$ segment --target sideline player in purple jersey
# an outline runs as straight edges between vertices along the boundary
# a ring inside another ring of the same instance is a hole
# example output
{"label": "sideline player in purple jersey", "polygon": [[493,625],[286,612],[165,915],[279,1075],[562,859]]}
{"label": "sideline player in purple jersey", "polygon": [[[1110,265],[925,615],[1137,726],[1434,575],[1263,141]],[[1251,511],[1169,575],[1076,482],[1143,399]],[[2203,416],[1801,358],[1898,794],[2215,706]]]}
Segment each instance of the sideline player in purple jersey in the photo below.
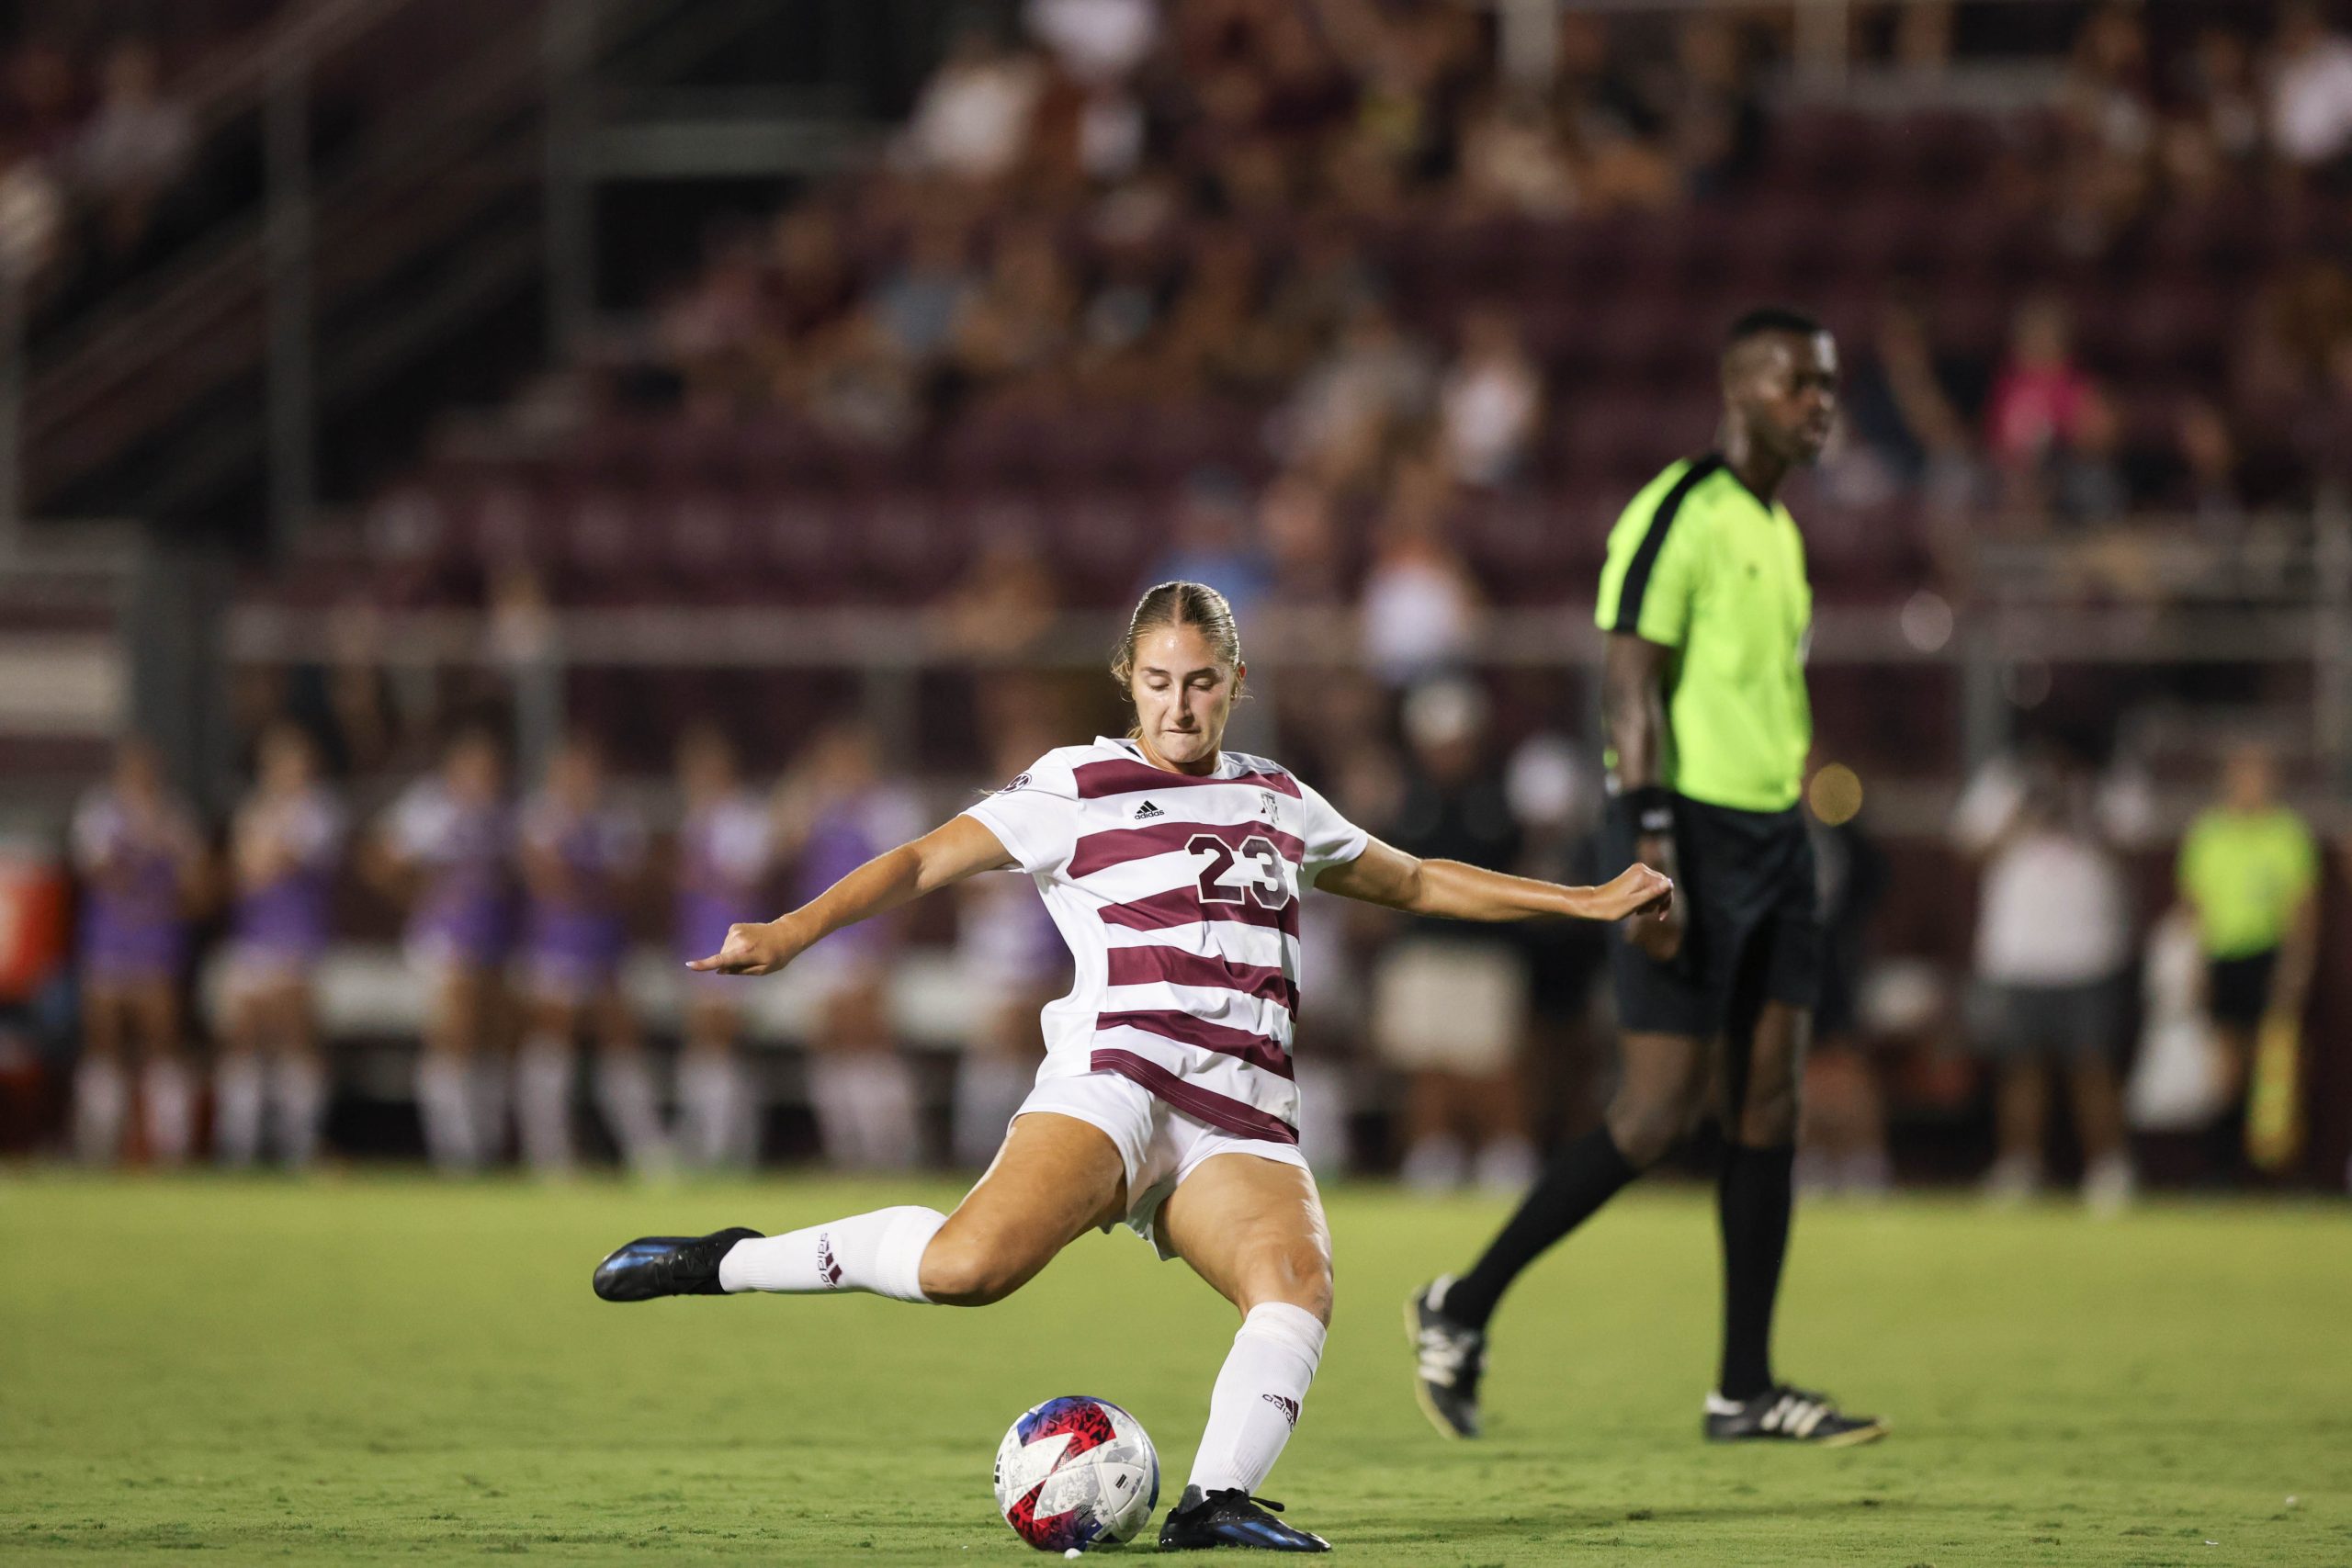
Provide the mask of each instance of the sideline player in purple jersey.
{"label": "sideline player in purple jersey", "polygon": [[[683,814],[674,845],[675,935],[681,961],[714,952],[742,912],[762,907],[772,860],[773,825],[763,803],[742,786],[735,749],[726,734],[711,725],[695,725],[682,735],[675,757]],[[684,998],[684,1047],[679,1068],[681,1154],[688,1164],[703,1168],[751,1165],[757,1156],[759,1101],[737,1049],[742,1023],[741,976],[689,975]]]}
{"label": "sideline player in purple jersey", "polygon": [[876,857],[777,921],[738,924],[699,970],[766,975],[798,961],[841,930],[983,872],[1018,867],[1032,876],[1074,956],[1074,986],[1043,1015],[1048,1057],[995,1160],[953,1215],[901,1205],[767,1237],[740,1226],[700,1237],[645,1236],[609,1254],[593,1275],[597,1294],[616,1303],[684,1294],[873,1292],[906,1302],[981,1306],[1011,1295],[1088,1230],[1126,1224],[1188,1265],[1243,1316],[1217,1380],[1191,1479],[1160,1530],[1159,1548],[1326,1551],[1328,1541],[1279,1519],[1255,1493],[1290,1439],[1324,1350],[1332,1292],[1330,1240],[1316,1185],[1298,1150],[1291,1041],[1299,990],[1296,905],[1312,887],[1420,914],[1487,921],[1548,917],[1612,919],[1666,907],[1673,884],[1642,865],[1600,888],[1572,888],[1405,853],[1374,840],[1280,763],[1221,749],[1227,721],[1247,672],[1229,606],[1211,587],[1167,582],[1140,602],[1113,669],[1138,718],[1129,737],[1056,749],[947,824]]}
{"label": "sideline player in purple jersey", "polygon": [[[854,1169],[904,1168],[917,1163],[921,1151],[911,1072],[897,1047],[888,1005],[888,974],[899,942],[899,923],[886,919],[840,931],[808,954],[804,977],[817,993],[817,1017],[808,1058],[809,1093],[825,1156],[838,1166]],[[792,887],[805,900],[919,828],[920,817],[905,792],[882,782],[876,739],[863,726],[845,722],[822,730],[779,792],[777,817],[783,848],[793,863]]]}
{"label": "sideline player in purple jersey", "polygon": [[429,992],[416,1089],[418,1107],[429,1156],[445,1171],[469,1171],[496,1153],[504,1134],[504,1074],[497,1058],[506,1030],[502,977],[513,937],[513,818],[504,797],[504,762],[498,740],[487,730],[469,728],[451,739],[437,772],[413,783],[386,813],[374,843],[377,877],[410,908],[404,943],[409,962]]}
{"label": "sideline player in purple jersey", "polygon": [[317,751],[307,732],[282,720],[267,728],[259,742],[255,786],[238,809],[232,822],[229,869],[235,897],[223,989],[225,1049],[215,1070],[215,1154],[223,1165],[249,1166],[262,1151],[266,1107],[273,1149],[290,1167],[307,1166],[316,1152],[327,1101],[327,1076],[317,1048],[311,980],[330,936],[332,890],[345,842],[347,820],[342,805],[318,777]]}
{"label": "sideline player in purple jersey", "polygon": [[75,1077],[75,1143],[78,1157],[96,1164],[117,1157],[131,1097],[123,1058],[135,1051],[142,1062],[140,1087],[147,1154],[160,1164],[175,1164],[187,1156],[192,1137],[196,1090],[184,1054],[181,984],[187,953],[190,911],[204,892],[207,856],[195,817],[168,789],[153,745],[135,737],[120,744],[110,780],[84,795],[72,821],[72,852],[83,896],[78,936],[84,1051]]}
{"label": "sideline player in purple jersey", "polygon": [[594,1099],[625,1163],[639,1173],[663,1168],[670,1159],[652,1070],[619,976],[628,948],[628,899],[642,871],[647,837],[638,814],[610,796],[599,749],[592,738],[574,733],[550,758],[542,787],[523,807],[518,841],[528,908],[524,942],[527,1028],[516,1062],[517,1120],[526,1158],[535,1170],[559,1174],[573,1162],[571,1097],[576,1041],[584,1031],[596,1040]]}

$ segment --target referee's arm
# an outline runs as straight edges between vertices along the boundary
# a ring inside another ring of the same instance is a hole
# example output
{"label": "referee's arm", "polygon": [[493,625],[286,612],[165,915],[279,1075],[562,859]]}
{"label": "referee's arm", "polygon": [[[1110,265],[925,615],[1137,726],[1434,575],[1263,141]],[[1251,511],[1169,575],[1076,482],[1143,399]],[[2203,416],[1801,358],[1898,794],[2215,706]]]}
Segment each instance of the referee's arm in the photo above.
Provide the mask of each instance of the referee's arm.
{"label": "referee's arm", "polygon": [[[1611,632],[1607,636],[1603,672],[1603,712],[1620,789],[1623,794],[1661,784],[1659,761],[1666,738],[1665,683],[1672,649],[1628,632]],[[1627,929],[1627,937],[1655,960],[1668,961],[1679,951],[1683,932],[1683,904],[1680,900],[1664,919],[1634,922]],[[1636,836],[1635,859],[1672,879],[1678,873],[1671,834],[1653,832]]]}

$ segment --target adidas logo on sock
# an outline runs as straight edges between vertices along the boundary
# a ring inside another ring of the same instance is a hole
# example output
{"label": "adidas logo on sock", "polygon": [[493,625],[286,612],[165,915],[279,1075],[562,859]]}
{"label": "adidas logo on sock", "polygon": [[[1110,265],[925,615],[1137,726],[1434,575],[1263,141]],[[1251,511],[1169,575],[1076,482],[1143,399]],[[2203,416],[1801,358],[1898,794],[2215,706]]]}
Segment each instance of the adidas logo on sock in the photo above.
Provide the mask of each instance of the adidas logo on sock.
{"label": "adidas logo on sock", "polygon": [[1297,1401],[1283,1396],[1269,1393],[1261,1395],[1262,1399],[1277,1407],[1285,1417],[1289,1425],[1295,1428],[1301,1408]]}
{"label": "adidas logo on sock", "polygon": [[1138,821],[1153,819],[1164,817],[1165,813],[1153,803],[1147,800],[1135,812],[1132,819]]}

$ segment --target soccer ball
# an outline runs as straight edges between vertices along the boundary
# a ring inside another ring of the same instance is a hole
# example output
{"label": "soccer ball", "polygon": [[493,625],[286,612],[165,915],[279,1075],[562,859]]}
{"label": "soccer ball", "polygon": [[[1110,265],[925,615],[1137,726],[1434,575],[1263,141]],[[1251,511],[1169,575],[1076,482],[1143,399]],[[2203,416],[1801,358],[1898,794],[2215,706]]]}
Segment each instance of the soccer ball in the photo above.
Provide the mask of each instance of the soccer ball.
{"label": "soccer ball", "polygon": [[1038,1550],[1065,1551],[1123,1542],[1136,1535],[1156,1506],[1160,1483],[1156,1450],[1140,1424],[1120,1406],[1089,1396],[1062,1396],[1039,1404],[1014,1422],[1000,1445],[993,1472],[996,1500],[1006,1520],[1022,1538]]}

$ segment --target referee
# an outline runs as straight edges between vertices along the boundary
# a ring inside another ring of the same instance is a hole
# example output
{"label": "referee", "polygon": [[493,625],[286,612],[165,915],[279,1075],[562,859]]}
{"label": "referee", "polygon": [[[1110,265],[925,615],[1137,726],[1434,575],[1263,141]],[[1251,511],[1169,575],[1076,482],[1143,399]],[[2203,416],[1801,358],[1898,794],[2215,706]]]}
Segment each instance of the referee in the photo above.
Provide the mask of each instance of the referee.
{"label": "referee", "polygon": [[1600,1127],[1565,1146],[1474,1268],[1428,1285],[1407,1303],[1421,1407],[1447,1437],[1476,1437],[1487,1326],[1503,1292],[1522,1269],[1671,1149],[1711,1107],[1725,1132],[1718,1201],[1726,1282],[1720,1378],[1703,1407],[1706,1437],[1849,1445],[1883,1436],[1883,1421],[1843,1414],[1825,1396],[1780,1383],[1770,1366],[1770,1330],[1790,1224],[1798,1083],[1820,968],[1814,861],[1798,799],[1812,724],[1803,667],[1812,613],[1801,536],[1776,494],[1791,469],[1816,459],[1831,430],[1838,384],[1835,341],[1815,321],[1790,310],[1756,309],[1732,325],[1720,366],[1724,411],[1720,451],[1672,465],[1634,498],[1610,536],[1596,617],[1607,638],[1603,682],[1614,796],[1606,834],[1610,857],[1634,857],[1673,876],[1680,894],[1668,920],[1634,922],[1610,947],[1622,1036],[1622,1078]]}

